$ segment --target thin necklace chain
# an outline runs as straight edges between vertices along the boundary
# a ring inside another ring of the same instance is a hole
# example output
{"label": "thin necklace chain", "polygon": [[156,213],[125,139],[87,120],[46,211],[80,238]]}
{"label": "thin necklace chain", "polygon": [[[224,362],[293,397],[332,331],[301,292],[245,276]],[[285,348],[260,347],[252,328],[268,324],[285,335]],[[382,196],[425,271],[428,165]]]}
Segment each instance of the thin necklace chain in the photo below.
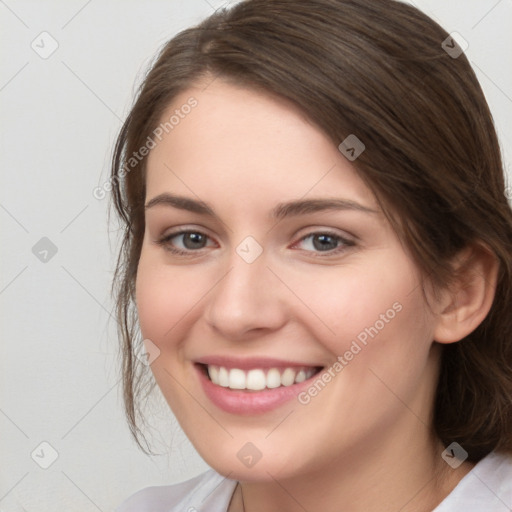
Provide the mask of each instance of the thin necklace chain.
{"label": "thin necklace chain", "polygon": [[241,495],[243,510],[243,512],[245,512],[246,508],[245,510],[245,504],[243,494],[243,489],[241,484],[239,482]]}

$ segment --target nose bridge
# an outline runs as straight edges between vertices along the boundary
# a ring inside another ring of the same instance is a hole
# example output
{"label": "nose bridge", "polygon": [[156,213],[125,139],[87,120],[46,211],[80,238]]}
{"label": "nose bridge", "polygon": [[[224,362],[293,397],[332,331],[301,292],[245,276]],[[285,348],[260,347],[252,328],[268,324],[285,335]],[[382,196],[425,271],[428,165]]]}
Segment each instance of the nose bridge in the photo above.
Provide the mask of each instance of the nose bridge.
{"label": "nose bridge", "polygon": [[268,270],[263,259],[249,264],[240,259],[239,256],[231,258],[230,272],[226,277],[225,283],[221,283],[221,292],[227,296],[237,300],[240,305],[259,302],[261,290],[257,283],[262,283],[266,278],[264,274],[268,272]]}
{"label": "nose bridge", "polygon": [[258,283],[261,283],[268,278],[269,271],[267,267],[268,259],[268,252],[264,250],[262,245],[252,236],[246,236],[230,253],[228,258],[229,272],[221,286],[221,291],[226,294],[241,299],[249,298],[258,301],[259,295]]}
{"label": "nose bridge", "polygon": [[245,240],[231,254],[228,261],[228,269],[212,291],[207,307],[206,316],[208,323],[226,336],[239,336],[250,330],[263,328],[276,329],[284,320],[284,309],[280,300],[277,281],[275,277],[268,268],[266,255],[261,246],[257,247],[253,240]]}

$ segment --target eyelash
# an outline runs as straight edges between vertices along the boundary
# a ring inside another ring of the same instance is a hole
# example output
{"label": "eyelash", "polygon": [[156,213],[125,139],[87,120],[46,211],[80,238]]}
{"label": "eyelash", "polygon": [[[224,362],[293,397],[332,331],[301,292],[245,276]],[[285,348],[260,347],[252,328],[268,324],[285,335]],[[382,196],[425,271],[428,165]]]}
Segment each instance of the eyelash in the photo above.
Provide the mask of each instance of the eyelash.
{"label": "eyelash", "polygon": [[[349,240],[335,233],[325,230],[327,231],[318,231],[310,233],[301,238],[294,246],[316,235],[326,235],[333,238],[342,244],[340,247],[326,251],[306,251],[314,254],[314,257],[319,257],[323,258],[339,254],[348,248],[356,245],[354,241]],[[201,231],[184,229],[179,231],[168,234],[156,241],[157,244],[163,247],[171,253],[182,256],[192,256],[192,253],[201,251],[202,248],[195,250],[191,249],[187,250],[178,249],[170,244],[171,239],[184,234],[199,234],[208,238],[211,238]]]}

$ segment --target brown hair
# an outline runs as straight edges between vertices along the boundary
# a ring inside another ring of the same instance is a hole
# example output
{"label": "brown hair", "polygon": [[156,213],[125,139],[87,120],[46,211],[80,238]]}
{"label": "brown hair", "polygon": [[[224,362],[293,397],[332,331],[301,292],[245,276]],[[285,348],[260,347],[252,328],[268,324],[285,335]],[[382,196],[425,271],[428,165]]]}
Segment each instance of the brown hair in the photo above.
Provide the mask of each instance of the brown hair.
{"label": "brown hair", "polygon": [[477,461],[494,449],[512,453],[512,212],[505,195],[503,166],[492,117],[476,77],[464,54],[455,58],[441,47],[448,33],[419,10],[395,0],[246,0],[226,11],[218,11],[196,27],[182,31],[165,45],[139,90],[138,96],[117,140],[112,167],[113,202],[123,224],[124,236],[114,281],[122,346],[125,409],[131,430],[140,447],[140,401],[144,396],[144,370],[132,353],[138,332],[134,301],[135,281],[144,230],[145,171],[146,157],[128,168],[127,162],[146,142],[175,96],[203,79],[219,77],[236,84],[263,90],[293,102],[337,144],[353,133],[367,146],[353,165],[375,194],[391,224],[425,276],[437,287],[449,286],[454,276],[450,261],[463,248],[478,240],[484,243],[499,260],[498,281],[493,306],[482,324],[463,340],[443,347],[432,429],[445,445],[457,440],[469,454],[469,461]]}

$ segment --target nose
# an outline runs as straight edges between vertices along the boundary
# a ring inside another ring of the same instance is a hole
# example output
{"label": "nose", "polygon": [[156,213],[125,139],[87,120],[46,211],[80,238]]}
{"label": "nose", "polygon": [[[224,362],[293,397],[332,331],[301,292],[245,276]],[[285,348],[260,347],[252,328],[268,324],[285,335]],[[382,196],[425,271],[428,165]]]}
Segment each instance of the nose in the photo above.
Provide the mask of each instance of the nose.
{"label": "nose", "polygon": [[223,338],[237,340],[253,335],[260,336],[265,333],[279,329],[287,322],[286,296],[283,292],[283,287],[272,271],[268,268],[264,253],[255,261],[248,263],[235,253],[229,261],[229,269],[217,283],[208,295],[208,299],[204,312],[205,319],[212,329],[218,332]]}

